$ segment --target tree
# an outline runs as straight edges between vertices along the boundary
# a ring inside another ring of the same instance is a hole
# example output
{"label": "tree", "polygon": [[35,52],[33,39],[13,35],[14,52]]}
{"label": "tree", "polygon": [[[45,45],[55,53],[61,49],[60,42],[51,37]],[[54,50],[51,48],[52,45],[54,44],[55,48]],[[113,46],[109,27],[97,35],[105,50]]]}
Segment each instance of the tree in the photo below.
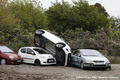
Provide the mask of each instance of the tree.
{"label": "tree", "polygon": [[[11,40],[17,33],[17,28],[19,28],[20,27],[19,20],[15,18],[10,9],[9,6],[8,0],[1,0],[0,3],[0,34],[1,38],[0,36],[0,41],[6,41],[4,40],[8,41],[6,40]],[[14,36],[13,35],[14,33]]]}
{"label": "tree", "polygon": [[114,17],[110,17],[109,21],[110,19],[110,27],[114,28],[115,29],[120,30],[120,18]]}
{"label": "tree", "polygon": [[72,23],[71,23],[73,20],[71,16],[73,16],[69,13],[71,13],[71,6],[66,2],[62,1],[62,3],[60,3],[56,1],[56,3],[52,3],[54,4],[46,11],[48,18],[48,27],[50,30],[54,30],[60,34],[61,32],[65,32],[64,31],[72,26]]}
{"label": "tree", "polygon": [[93,6],[89,5],[87,1],[85,0],[78,0],[78,2],[74,1],[74,5],[72,9],[73,9],[74,19],[76,23],[76,27],[79,28],[79,27],[84,29],[86,31],[87,30],[93,32],[98,29],[102,28],[103,27],[107,27],[109,22],[109,21],[106,16],[101,13],[99,13],[97,9]]}
{"label": "tree", "polygon": [[49,8],[46,12],[47,13],[49,22],[48,23],[49,29],[54,30],[60,34],[62,32],[63,32],[68,29],[72,29],[75,30],[77,28],[83,28],[83,30],[87,31],[87,30],[91,32],[96,32],[94,31],[103,27],[107,27],[109,22],[109,21],[106,16],[102,13],[99,13],[98,9],[93,6],[89,5],[87,1],[85,0],[83,0],[73,1],[74,5],[71,5],[66,2],[64,2],[64,0],[63,1],[62,3],[55,2],[57,3],[53,3],[53,6]]}
{"label": "tree", "polygon": [[106,11],[104,7],[99,3],[97,3],[93,6],[95,6],[95,8],[97,8],[99,12],[99,13],[103,13],[107,18],[109,15]]}
{"label": "tree", "polygon": [[39,5],[41,3],[35,0],[14,0],[10,3],[10,7],[12,11],[16,18],[20,19],[21,25],[22,23],[22,28],[26,29],[31,32],[33,32],[37,29],[43,28],[41,29],[46,29],[47,23],[47,17],[44,13],[44,12],[43,8]]}

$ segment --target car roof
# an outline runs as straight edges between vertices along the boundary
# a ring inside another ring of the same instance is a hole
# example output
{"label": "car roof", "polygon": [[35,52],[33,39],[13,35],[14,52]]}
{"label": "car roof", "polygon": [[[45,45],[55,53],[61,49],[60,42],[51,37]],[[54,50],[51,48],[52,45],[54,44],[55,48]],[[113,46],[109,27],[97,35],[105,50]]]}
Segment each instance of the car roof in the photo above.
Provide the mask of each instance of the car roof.
{"label": "car roof", "polygon": [[34,48],[38,48],[43,49],[39,47],[20,47],[23,48],[28,48],[33,49]]}
{"label": "car roof", "polygon": [[76,50],[83,51],[96,51],[98,50],[90,49],[78,49]]}

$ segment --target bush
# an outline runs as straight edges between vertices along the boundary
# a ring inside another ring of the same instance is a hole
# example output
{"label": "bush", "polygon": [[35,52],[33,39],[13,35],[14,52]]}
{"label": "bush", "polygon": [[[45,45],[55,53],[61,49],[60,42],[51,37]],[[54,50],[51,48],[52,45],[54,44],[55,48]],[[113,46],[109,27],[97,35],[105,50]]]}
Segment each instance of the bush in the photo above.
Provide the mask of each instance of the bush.
{"label": "bush", "polygon": [[[62,36],[73,50],[76,49],[81,48],[79,49],[83,48],[86,49],[84,48],[90,49],[94,49],[106,51],[107,52],[103,53],[103,55],[110,56],[120,56],[120,43],[118,43],[118,38],[120,37],[116,37],[114,36],[115,38],[114,39],[109,36],[109,34],[103,29],[96,31],[96,33],[91,33],[88,31],[83,31],[83,29],[78,28],[75,30],[66,30],[63,34],[62,32]],[[112,62],[114,62],[113,60],[112,58]]]}

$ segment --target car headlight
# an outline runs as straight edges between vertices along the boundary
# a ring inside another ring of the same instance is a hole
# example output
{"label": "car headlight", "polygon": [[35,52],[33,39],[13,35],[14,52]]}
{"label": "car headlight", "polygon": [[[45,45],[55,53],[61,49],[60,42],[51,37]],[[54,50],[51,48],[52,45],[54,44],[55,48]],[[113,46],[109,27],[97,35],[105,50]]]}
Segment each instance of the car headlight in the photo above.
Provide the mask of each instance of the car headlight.
{"label": "car headlight", "polygon": [[11,59],[15,59],[15,57],[11,56],[8,57]]}
{"label": "car headlight", "polygon": [[106,58],[105,63],[109,63],[111,62],[107,59]]}

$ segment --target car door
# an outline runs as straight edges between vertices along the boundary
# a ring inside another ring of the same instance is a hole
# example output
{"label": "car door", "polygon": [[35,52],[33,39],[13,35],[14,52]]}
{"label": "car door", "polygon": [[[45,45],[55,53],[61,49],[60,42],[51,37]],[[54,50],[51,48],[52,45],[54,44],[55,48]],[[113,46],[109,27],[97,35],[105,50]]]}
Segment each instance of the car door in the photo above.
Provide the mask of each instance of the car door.
{"label": "car door", "polygon": [[82,59],[82,57],[80,51],[79,52],[79,53],[77,57],[78,62],[78,66],[80,66]]}
{"label": "car door", "polygon": [[77,49],[73,54],[72,57],[72,61],[73,65],[78,65],[79,61],[78,63],[78,56],[79,54]]}
{"label": "car door", "polygon": [[30,63],[34,64],[34,59],[35,61],[36,55],[35,53],[32,49],[28,48],[27,49],[25,57],[26,59],[25,58],[26,62],[25,60],[26,63]]}
{"label": "car door", "polygon": [[26,48],[21,48],[19,52],[17,53],[23,58],[23,62],[27,61],[25,60],[26,52]]}

